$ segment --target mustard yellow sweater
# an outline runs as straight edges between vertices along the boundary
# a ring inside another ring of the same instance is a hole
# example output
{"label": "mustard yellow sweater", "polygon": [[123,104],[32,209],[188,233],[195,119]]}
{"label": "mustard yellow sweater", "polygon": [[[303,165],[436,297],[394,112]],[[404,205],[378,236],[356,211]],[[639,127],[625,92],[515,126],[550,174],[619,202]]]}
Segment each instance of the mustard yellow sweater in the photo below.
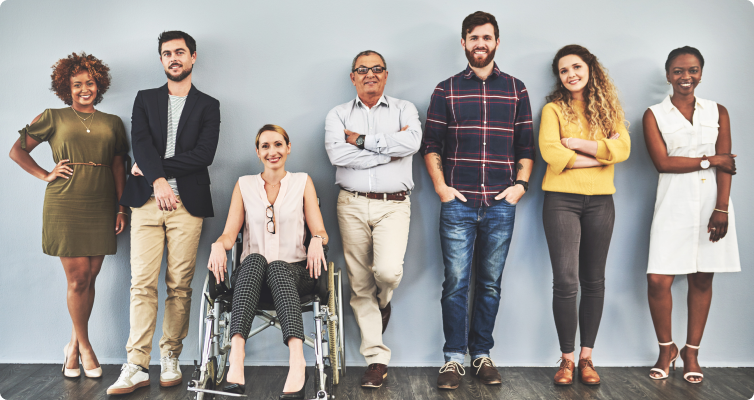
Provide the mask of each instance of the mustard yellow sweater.
{"label": "mustard yellow sweater", "polygon": [[595,158],[604,166],[596,167],[572,169],[578,154],[562,145],[561,138],[570,137],[574,138],[589,139],[589,125],[584,113],[585,102],[580,101],[572,101],[573,108],[581,122],[582,130],[576,121],[567,124],[559,106],[550,102],[543,107],[539,135],[539,144],[541,153],[544,160],[548,165],[542,183],[542,190],[547,191],[591,195],[600,195],[613,194],[616,190],[613,182],[614,174],[614,164],[624,161],[629,157],[630,149],[630,137],[623,123],[619,123],[614,130],[621,135],[618,139],[607,139],[604,133],[598,130],[594,139],[598,144],[598,150]]}

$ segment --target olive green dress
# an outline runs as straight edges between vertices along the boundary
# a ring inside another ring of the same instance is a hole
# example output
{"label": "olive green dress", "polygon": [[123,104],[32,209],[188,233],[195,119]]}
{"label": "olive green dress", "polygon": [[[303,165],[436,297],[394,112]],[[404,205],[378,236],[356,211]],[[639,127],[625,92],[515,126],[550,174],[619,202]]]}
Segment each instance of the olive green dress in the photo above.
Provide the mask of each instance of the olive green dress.
{"label": "olive green dress", "polygon": [[50,145],[55,163],[67,158],[70,163],[88,163],[103,164],[107,166],[72,165],[73,173],[70,179],[58,178],[47,185],[44,202],[43,217],[43,250],[45,254],[62,257],[109,255],[116,253],[115,221],[117,210],[117,202],[113,174],[111,168],[114,156],[127,154],[129,148],[124,126],[120,117],[96,111],[93,117],[88,113],[78,113],[83,118],[91,117],[82,123],[71,107],[60,109],[47,109],[41,115],[38,121],[19,131],[21,148],[26,148],[26,134],[39,142],[47,141]]}

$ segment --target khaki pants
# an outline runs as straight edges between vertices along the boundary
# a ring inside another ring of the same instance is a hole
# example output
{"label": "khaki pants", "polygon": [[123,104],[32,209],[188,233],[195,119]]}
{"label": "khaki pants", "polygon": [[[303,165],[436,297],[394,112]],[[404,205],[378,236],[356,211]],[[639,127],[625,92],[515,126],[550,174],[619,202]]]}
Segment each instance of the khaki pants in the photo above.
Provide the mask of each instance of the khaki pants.
{"label": "khaki pants", "polygon": [[382,342],[382,320],[380,310],[390,302],[393,292],[398,286],[403,275],[403,260],[407,245],[410,217],[410,200],[398,201],[372,200],[362,196],[356,197],[347,191],[341,190],[337,202],[338,219],[351,289],[350,303],[361,331],[362,341],[360,351],[368,363],[389,364],[391,353],[389,348]]}
{"label": "khaki pants", "polygon": [[167,240],[167,269],[165,277],[167,292],[163,324],[163,334],[159,343],[161,357],[167,356],[171,352],[174,357],[178,357],[183,349],[182,340],[187,336],[189,323],[192,290],[191,284],[195,269],[196,255],[203,222],[203,218],[191,216],[181,202],[175,211],[160,211],[153,196],[142,207],[132,208],[131,245],[130,332],[126,348],[128,361],[148,369],[158,307],[158,280],[165,244]]}

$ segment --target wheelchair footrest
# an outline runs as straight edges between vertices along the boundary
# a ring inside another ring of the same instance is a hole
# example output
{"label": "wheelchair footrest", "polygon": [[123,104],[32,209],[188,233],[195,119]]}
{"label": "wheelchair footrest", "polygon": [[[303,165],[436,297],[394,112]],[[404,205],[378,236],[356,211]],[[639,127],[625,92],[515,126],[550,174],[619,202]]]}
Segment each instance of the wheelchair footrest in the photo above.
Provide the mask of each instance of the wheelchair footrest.
{"label": "wheelchair footrest", "polygon": [[231,397],[247,397],[247,395],[243,394],[238,394],[221,391],[205,389],[201,389],[194,387],[189,387],[188,390],[189,391],[207,393]]}

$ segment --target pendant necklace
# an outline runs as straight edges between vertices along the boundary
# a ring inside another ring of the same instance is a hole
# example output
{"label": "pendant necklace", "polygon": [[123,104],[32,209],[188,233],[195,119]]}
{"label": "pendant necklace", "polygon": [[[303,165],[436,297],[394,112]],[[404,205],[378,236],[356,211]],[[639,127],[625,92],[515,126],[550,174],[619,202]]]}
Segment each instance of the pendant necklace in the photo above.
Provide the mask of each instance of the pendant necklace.
{"label": "pendant necklace", "polygon": [[[96,112],[96,109],[90,116],[86,118],[82,118],[76,111],[72,106],[71,108],[77,116],[82,124],[85,128],[87,133],[91,133],[90,128],[93,123],[94,119],[93,117]],[[90,118],[92,119],[88,127],[87,125],[83,122]]]}

